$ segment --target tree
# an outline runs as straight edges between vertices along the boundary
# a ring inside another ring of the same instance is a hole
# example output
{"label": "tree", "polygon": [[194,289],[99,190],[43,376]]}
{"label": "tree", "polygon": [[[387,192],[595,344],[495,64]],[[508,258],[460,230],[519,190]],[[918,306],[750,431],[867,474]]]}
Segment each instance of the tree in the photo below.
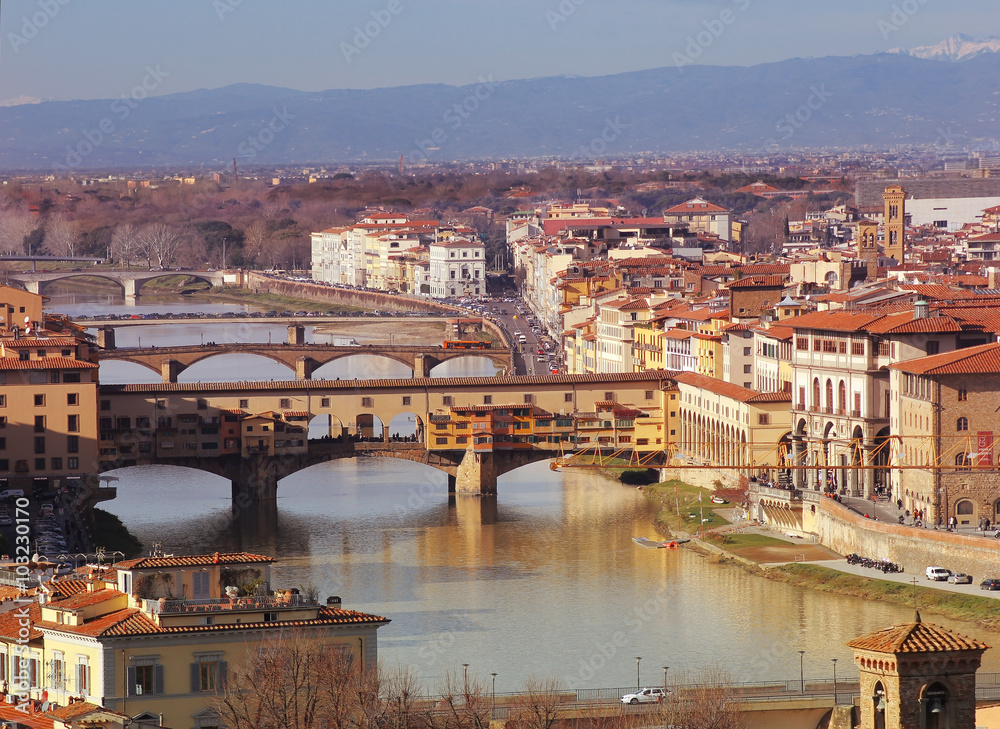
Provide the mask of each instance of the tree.
{"label": "tree", "polygon": [[25,240],[40,226],[40,220],[20,207],[11,205],[0,209],[0,253],[8,255],[23,255],[25,251]]}
{"label": "tree", "polygon": [[718,666],[696,672],[690,680],[681,679],[675,692],[659,705],[659,720],[662,725],[688,727],[702,729],[745,729],[747,721],[737,692],[728,673],[723,669]]}
{"label": "tree", "polygon": [[70,219],[64,213],[57,213],[50,217],[45,226],[45,246],[52,255],[74,257],[76,253],[81,231],[79,223]]}
{"label": "tree", "polygon": [[244,233],[244,245],[243,254],[247,263],[254,263],[262,256],[271,238],[271,232],[267,223],[263,220],[256,220],[245,228]]}
{"label": "tree", "polygon": [[112,236],[111,246],[112,254],[115,259],[126,267],[130,266],[133,259],[138,252],[140,245],[139,229],[131,223],[123,223],[116,227]]}
{"label": "tree", "polygon": [[562,688],[560,682],[556,679],[551,678],[541,679],[531,675],[525,683],[513,708],[511,719],[518,729],[550,729],[557,720],[557,709],[561,700]]}
{"label": "tree", "polygon": [[138,251],[147,262],[148,267],[152,270],[152,262],[155,258],[158,267],[163,268],[172,261],[183,239],[176,229],[162,223],[152,223],[141,228],[138,235]]}

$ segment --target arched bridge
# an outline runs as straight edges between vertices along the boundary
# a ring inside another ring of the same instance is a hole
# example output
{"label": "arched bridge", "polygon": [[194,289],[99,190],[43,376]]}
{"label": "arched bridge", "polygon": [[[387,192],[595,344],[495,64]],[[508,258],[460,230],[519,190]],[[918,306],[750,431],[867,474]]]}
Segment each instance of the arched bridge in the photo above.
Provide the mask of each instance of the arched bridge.
{"label": "arched bridge", "polygon": [[228,354],[252,354],[262,356],[286,365],[295,372],[296,380],[310,380],[314,371],[321,366],[342,358],[360,355],[371,355],[383,357],[402,363],[412,369],[415,377],[427,377],[434,366],[456,358],[474,356],[488,358],[506,374],[512,371],[512,355],[507,349],[470,350],[423,346],[390,346],[386,345],[340,346],[321,344],[293,344],[233,343],[224,344],[102,350],[100,354],[101,361],[120,361],[136,363],[160,373],[164,382],[177,382],[178,375],[193,364],[211,357]]}
{"label": "arched bridge", "polygon": [[143,284],[159,278],[182,275],[217,286],[223,285],[226,272],[220,271],[119,271],[100,269],[80,269],[71,271],[37,272],[20,272],[10,274],[9,279],[23,285],[28,292],[39,294],[43,293],[45,286],[56,281],[80,277],[101,278],[115,283],[120,286],[126,299],[133,301],[139,298],[139,291]]}

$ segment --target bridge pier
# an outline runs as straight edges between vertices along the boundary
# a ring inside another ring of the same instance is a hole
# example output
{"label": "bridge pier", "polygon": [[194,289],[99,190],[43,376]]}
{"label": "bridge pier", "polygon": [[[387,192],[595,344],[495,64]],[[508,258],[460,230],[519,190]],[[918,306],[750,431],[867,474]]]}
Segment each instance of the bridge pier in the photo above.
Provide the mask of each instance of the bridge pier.
{"label": "bridge pier", "polygon": [[440,364],[440,360],[428,354],[421,353],[414,355],[414,361],[413,378],[425,378],[430,377],[430,372],[432,368]]}
{"label": "bridge pier", "polygon": [[166,359],[161,362],[161,378],[164,383],[176,383],[178,380],[178,376],[186,367],[179,362],[172,359]]}
{"label": "bridge pier", "polygon": [[103,350],[108,351],[116,349],[116,335],[114,327],[109,326],[105,326],[97,330],[97,343],[99,348]]}
{"label": "bridge pier", "polygon": [[301,345],[305,344],[305,329],[303,325],[299,324],[292,324],[287,326],[287,343],[293,345]]}
{"label": "bridge pier", "polygon": [[40,289],[41,281],[28,281],[24,283],[26,291],[30,293],[36,294],[40,294]]}
{"label": "bridge pier", "polygon": [[497,466],[492,452],[475,452],[470,444],[457,470],[456,483],[456,492],[460,494],[483,495],[493,495],[497,493]]}
{"label": "bridge pier", "polygon": [[135,303],[139,300],[138,289],[138,282],[134,279],[124,279],[122,282],[126,303]]}
{"label": "bridge pier", "polygon": [[296,376],[296,380],[307,380],[312,379],[312,375],[316,366],[316,361],[309,357],[303,356],[297,358],[295,362]]}
{"label": "bridge pier", "polygon": [[279,472],[280,460],[274,457],[263,455],[240,459],[238,477],[232,481],[232,494],[234,506],[242,508],[258,504],[265,504],[276,501],[277,487]]}

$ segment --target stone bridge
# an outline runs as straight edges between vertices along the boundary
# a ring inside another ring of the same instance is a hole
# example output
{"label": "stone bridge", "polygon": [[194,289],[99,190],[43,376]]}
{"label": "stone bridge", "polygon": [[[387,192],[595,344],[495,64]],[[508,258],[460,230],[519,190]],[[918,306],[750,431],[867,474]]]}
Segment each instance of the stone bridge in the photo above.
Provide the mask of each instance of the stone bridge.
{"label": "stone bridge", "polygon": [[278,481],[310,466],[338,459],[362,457],[388,457],[424,464],[448,474],[448,492],[476,495],[496,494],[497,478],[524,465],[556,457],[557,452],[545,449],[475,453],[471,450],[428,451],[421,442],[368,442],[317,440],[308,440],[308,453],[269,456],[265,454],[179,457],[166,460],[154,456],[120,457],[100,460],[100,472],[126,467],[167,463],[212,473],[231,481],[234,505],[239,507],[271,502],[276,498]]}
{"label": "stone bridge", "polygon": [[92,269],[82,269],[74,271],[35,272],[23,272],[13,273],[9,276],[10,280],[20,283],[31,293],[42,294],[46,285],[57,281],[80,277],[99,278],[111,281],[120,286],[127,301],[136,301],[139,297],[139,291],[143,284],[156,279],[166,277],[185,276],[208,283],[213,286],[223,286],[225,274],[240,276],[238,272],[208,271],[145,271]]}
{"label": "stone bridge", "polygon": [[450,360],[463,357],[484,357],[489,359],[504,373],[511,373],[513,361],[510,351],[504,349],[470,350],[428,346],[390,346],[386,345],[340,346],[321,344],[300,344],[233,343],[225,344],[101,350],[100,361],[120,361],[138,364],[159,373],[164,382],[176,383],[179,374],[196,363],[215,356],[230,354],[251,354],[262,356],[285,365],[294,371],[297,380],[309,380],[317,368],[342,358],[360,355],[370,355],[384,357],[401,363],[412,369],[415,377],[427,377],[433,367]]}

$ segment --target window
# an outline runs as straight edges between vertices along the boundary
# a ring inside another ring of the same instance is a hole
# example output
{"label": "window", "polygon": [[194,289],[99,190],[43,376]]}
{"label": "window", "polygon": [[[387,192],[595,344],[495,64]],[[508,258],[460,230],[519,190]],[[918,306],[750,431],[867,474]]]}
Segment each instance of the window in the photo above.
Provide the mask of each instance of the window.
{"label": "window", "polygon": [[808,351],[809,348],[808,343],[808,337],[802,336],[796,337],[796,349],[800,351]]}
{"label": "window", "polygon": [[743,355],[746,356],[750,356],[751,354],[751,347],[744,347],[743,350]]}
{"label": "window", "polygon": [[864,342],[857,341],[853,341],[851,345],[851,351],[852,355],[860,356],[864,356],[865,352],[865,347]]}
{"label": "window", "polygon": [[34,406],[45,406],[45,394],[36,394],[33,396]]}
{"label": "window", "polygon": [[0,407],[6,407],[6,395],[0,395]]}
{"label": "window", "polygon": [[163,677],[164,667],[156,662],[157,658],[134,658],[132,667],[127,667],[129,695],[134,696],[163,693]]}
{"label": "window", "polygon": [[439,445],[447,445],[448,443],[448,438],[446,437],[437,437],[436,440],[436,444]]}
{"label": "window", "polygon": [[614,401],[615,399],[615,393],[613,392],[605,392],[604,395],[604,400],[607,401]]}
{"label": "window", "polygon": [[964,500],[956,503],[956,513],[959,515],[970,515],[974,514],[974,506],[972,502],[968,500]]}
{"label": "window", "polygon": [[81,376],[79,372],[72,372],[70,373],[65,373],[63,376],[63,383],[77,383],[81,382]]}
{"label": "window", "polygon": [[573,393],[565,393],[564,396],[564,402],[570,403],[573,402]]}
{"label": "window", "polygon": [[196,406],[196,409],[201,410],[207,410],[208,406],[207,400],[198,398]]}
{"label": "window", "polygon": [[402,405],[405,406],[410,406],[411,404],[411,396],[403,396],[402,399]]}
{"label": "window", "polygon": [[488,405],[492,404],[493,400],[493,396],[491,395],[484,395],[483,398],[483,404]]}
{"label": "window", "polygon": [[79,395],[76,393],[67,393],[67,405],[71,406],[75,406],[79,405]]}
{"label": "window", "polygon": [[646,391],[645,392],[645,399],[648,400],[652,400],[654,395],[654,391],[648,390]]}
{"label": "window", "polygon": [[363,408],[373,408],[373,397],[362,397],[362,402],[361,404]]}
{"label": "window", "polygon": [[[53,457],[51,460],[51,469],[54,471],[62,470],[63,466],[62,462],[62,458],[58,457]],[[125,447],[123,445],[123,453]]]}
{"label": "window", "polygon": [[239,399],[239,403],[238,407],[242,409],[243,408],[249,408],[249,399]]}
{"label": "window", "polygon": [[745,364],[743,370],[744,374],[751,374],[752,372],[752,365],[748,364]]}
{"label": "window", "polygon": [[279,407],[282,409],[289,409],[291,406],[291,402],[290,398],[279,398]]}
{"label": "window", "polygon": [[34,453],[39,454],[45,454],[45,436],[34,437]]}
{"label": "window", "polygon": [[958,395],[957,397],[958,401],[967,401],[968,397],[967,388],[960,388],[958,391]]}
{"label": "window", "polygon": [[532,394],[524,394],[523,399],[524,404],[532,404],[534,401],[534,395]]}
{"label": "window", "polygon": [[958,418],[956,425],[956,431],[968,431],[968,420],[965,416]]}
{"label": "window", "polygon": [[76,673],[76,692],[85,695],[89,695],[91,686],[89,659],[83,656],[79,656],[77,660]]}
{"label": "window", "polygon": [[30,353],[26,350],[20,350],[18,353],[19,357],[19,361],[28,361],[30,358]]}
{"label": "window", "polygon": [[111,400],[100,400],[100,411],[111,411]]}
{"label": "window", "polygon": [[442,402],[443,406],[452,406],[453,404],[453,397],[451,396],[443,396],[442,398]]}
{"label": "window", "polygon": [[926,351],[927,355],[935,355],[939,353],[940,349],[940,343],[937,341],[928,341]]}
{"label": "window", "polygon": [[4,437],[0,437],[0,450],[6,450],[6,438]]}
{"label": "window", "polygon": [[213,692],[224,686],[226,674],[226,664],[219,655],[198,657],[198,662],[191,664],[191,692]]}
{"label": "window", "polygon": [[79,461],[78,457],[68,457],[67,460],[67,468],[70,470],[75,470],[79,468]]}
{"label": "window", "polygon": [[955,462],[955,466],[962,468],[967,468],[973,466],[971,455],[963,452],[956,455]]}
{"label": "window", "polygon": [[45,416],[40,415],[34,417],[34,432],[39,433],[45,433]]}
{"label": "window", "polygon": [[50,374],[50,383],[54,384],[58,384],[60,381],[60,373],[57,371],[52,371]]}

